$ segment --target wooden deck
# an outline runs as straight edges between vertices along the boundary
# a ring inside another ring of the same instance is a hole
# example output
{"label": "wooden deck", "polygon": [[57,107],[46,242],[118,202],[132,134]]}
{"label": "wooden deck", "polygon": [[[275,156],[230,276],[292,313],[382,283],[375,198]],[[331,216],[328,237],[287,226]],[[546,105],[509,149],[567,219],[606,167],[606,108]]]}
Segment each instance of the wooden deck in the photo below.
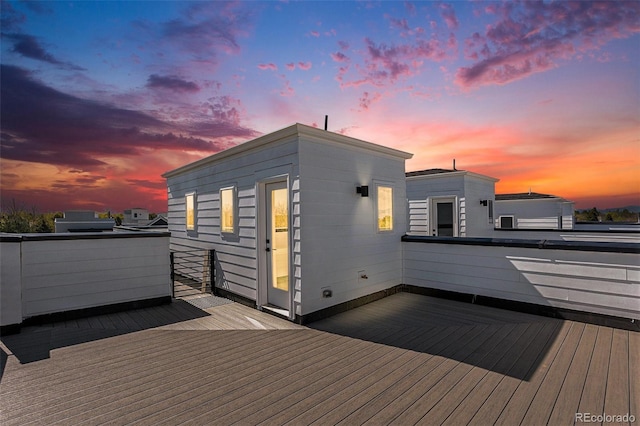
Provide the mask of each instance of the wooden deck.
{"label": "wooden deck", "polygon": [[20,334],[2,337],[2,376],[0,384],[0,425],[52,424],[84,425],[111,424],[317,425],[351,424],[480,424],[574,424],[575,412],[615,415],[634,414],[638,425],[640,393],[640,333],[540,317],[405,293],[400,293],[349,312],[303,327],[235,303],[222,303],[202,310],[181,299],[164,306],[24,328]]}

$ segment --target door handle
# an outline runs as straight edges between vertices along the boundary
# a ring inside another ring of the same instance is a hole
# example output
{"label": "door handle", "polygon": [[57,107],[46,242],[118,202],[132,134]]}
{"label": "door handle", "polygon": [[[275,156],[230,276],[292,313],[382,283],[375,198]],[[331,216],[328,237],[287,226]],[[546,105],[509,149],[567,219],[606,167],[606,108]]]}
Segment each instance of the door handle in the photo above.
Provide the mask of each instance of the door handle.
{"label": "door handle", "polygon": [[265,250],[266,252],[270,252],[272,250],[270,248],[266,248]]}

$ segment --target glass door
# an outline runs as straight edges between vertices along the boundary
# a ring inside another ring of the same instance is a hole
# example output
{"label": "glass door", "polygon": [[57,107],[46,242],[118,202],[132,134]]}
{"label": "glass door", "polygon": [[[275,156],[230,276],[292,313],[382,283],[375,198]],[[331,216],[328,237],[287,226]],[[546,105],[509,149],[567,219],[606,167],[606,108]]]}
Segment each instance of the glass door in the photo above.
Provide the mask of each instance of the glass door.
{"label": "glass door", "polygon": [[267,255],[268,304],[287,309],[289,308],[289,285],[290,281],[289,272],[289,209],[288,190],[286,181],[266,184],[267,241],[266,247]]}

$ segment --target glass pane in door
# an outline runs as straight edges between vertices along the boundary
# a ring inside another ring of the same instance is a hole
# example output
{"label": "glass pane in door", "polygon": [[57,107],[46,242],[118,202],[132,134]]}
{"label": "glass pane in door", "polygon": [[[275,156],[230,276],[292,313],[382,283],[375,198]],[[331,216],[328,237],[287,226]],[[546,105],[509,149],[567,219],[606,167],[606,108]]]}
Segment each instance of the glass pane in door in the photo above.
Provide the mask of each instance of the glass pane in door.
{"label": "glass pane in door", "polygon": [[453,203],[449,202],[438,202],[437,205],[437,236],[454,236]]}
{"label": "glass pane in door", "polygon": [[285,187],[281,189],[275,189],[271,191],[271,229],[272,253],[271,260],[272,264],[271,271],[272,272],[271,281],[272,286],[281,290],[288,291],[289,287],[289,264],[288,205],[288,191]]}

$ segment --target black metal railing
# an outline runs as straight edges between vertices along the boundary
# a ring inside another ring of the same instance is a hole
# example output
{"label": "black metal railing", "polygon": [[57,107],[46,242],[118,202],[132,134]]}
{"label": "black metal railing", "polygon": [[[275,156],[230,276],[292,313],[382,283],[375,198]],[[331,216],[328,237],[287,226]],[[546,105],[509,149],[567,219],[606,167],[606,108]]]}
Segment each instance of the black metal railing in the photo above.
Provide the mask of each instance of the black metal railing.
{"label": "black metal railing", "polygon": [[215,269],[214,264],[215,254],[215,250],[197,249],[196,250],[180,251],[173,251],[170,253],[171,273],[171,277],[173,284],[173,297],[182,297],[194,294],[203,293],[211,293],[215,276]]}

